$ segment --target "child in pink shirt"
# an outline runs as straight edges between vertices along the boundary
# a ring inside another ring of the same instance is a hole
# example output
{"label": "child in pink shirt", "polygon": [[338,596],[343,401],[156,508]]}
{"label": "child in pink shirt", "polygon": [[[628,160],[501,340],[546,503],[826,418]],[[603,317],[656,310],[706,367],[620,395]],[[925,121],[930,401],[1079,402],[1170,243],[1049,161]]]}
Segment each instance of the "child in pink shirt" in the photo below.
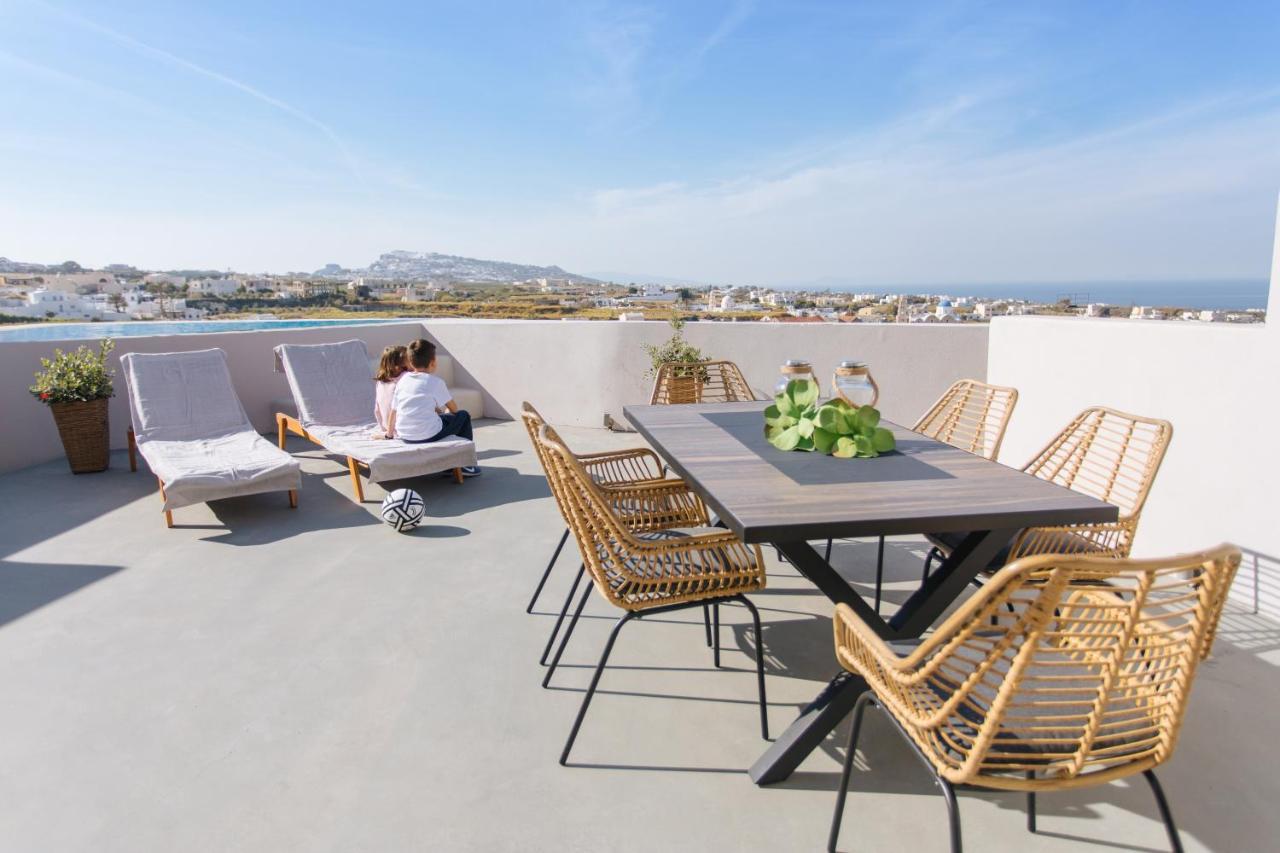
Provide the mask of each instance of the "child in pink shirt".
{"label": "child in pink shirt", "polygon": [[383,351],[375,377],[375,418],[379,428],[378,437],[384,437],[390,426],[390,418],[396,385],[399,379],[407,371],[407,346],[388,346]]}

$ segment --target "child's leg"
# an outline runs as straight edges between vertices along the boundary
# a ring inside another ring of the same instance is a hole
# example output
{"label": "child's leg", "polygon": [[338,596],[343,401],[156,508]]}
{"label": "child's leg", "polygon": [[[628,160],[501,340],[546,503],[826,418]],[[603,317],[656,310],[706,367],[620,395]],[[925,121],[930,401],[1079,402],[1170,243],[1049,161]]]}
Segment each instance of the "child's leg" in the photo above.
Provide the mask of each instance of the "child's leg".
{"label": "child's leg", "polygon": [[469,413],[465,410],[459,410],[455,413],[441,413],[442,427],[440,432],[428,440],[433,442],[452,436],[457,436],[469,440],[473,440],[473,431]]}

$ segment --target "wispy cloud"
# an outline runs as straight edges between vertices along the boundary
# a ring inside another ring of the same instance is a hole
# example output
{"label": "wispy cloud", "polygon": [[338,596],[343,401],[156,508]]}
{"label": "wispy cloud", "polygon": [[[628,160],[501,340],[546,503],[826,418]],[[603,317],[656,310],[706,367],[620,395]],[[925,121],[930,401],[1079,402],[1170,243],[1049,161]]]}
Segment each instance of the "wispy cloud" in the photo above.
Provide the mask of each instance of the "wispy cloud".
{"label": "wispy cloud", "polygon": [[141,54],[229,87],[265,104],[321,133],[332,145],[354,178],[362,185],[366,184],[362,168],[348,147],[331,126],[292,104],[271,95],[247,83],[130,36],[76,13],[45,3],[39,3],[42,7],[66,21],[96,33]]}

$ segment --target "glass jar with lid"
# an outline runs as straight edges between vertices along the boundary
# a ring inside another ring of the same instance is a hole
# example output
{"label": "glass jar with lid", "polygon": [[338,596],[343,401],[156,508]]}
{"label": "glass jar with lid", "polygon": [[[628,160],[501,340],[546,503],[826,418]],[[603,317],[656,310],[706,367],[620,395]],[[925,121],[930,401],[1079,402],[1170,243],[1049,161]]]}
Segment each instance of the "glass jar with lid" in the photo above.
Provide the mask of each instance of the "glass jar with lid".
{"label": "glass jar with lid", "polygon": [[878,386],[871,374],[870,367],[865,363],[850,359],[842,361],[835,371],[833,378],[833,388],[835,395],[843,399],[854,407],[873,406],[878,402],[879,391]]}
{"label": "glass jar with lid", "polygon": [[789,383],[796,380],[805,380],[816,381],[810,361],[800,359],[788,359],[781,367],[781,375],[774,388],[775,395],[784,393]]}

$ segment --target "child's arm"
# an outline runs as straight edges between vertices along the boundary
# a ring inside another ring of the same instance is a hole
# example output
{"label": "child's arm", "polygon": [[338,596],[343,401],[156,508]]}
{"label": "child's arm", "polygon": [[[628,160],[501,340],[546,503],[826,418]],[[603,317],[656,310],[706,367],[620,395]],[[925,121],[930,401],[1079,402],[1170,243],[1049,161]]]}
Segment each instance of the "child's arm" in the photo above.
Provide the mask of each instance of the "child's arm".
{"label": "child's arm", "polygon": [[445,407],[449,413],[456,413],[458,409],[455,401],[451,398],[446,402]]}
{"label": "child's arm", "polygon": [[385,437],[389,439],[395,437],[396,412],[393,408],[387,419],[387,427]]}

